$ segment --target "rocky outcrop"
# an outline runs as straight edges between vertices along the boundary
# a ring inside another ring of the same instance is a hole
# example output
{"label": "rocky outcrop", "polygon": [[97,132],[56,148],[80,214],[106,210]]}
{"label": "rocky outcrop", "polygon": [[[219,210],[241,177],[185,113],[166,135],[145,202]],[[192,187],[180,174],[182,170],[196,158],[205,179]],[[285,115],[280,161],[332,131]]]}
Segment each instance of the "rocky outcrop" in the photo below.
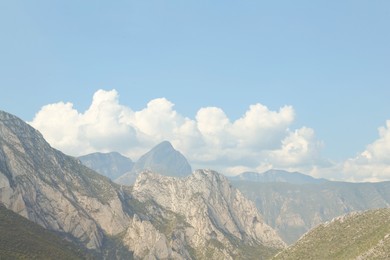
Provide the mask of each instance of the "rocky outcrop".
{"label": "rocky outcrop", "polygon": [[129,250],[132,251],[135,257],[141,259],[190,259],[191,257],[188,252],[183,251],[173,245],[168,239],[166,235],[157,230],[150,221],[141,219],[135,214],[134,217],[125,235],[123,240],[125,245],[128,246]]}

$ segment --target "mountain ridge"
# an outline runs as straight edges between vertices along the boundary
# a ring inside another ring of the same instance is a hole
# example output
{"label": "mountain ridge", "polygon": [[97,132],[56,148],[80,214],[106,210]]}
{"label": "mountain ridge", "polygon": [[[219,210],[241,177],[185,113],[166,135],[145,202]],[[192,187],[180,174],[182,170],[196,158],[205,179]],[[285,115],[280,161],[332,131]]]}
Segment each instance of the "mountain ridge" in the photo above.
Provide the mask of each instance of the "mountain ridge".
{"label": "mountain ridge", "polygon": [[295,184],[316,183],[321,183],[329,180],[315,178],[308,175],[297,172],[290,172],[282,170],[272,169],[262,173],[254,172],[244,172],[238,175],[230,177],[231,180],[238,181],[249,181],[266,183],[275,182],[283,182]]}

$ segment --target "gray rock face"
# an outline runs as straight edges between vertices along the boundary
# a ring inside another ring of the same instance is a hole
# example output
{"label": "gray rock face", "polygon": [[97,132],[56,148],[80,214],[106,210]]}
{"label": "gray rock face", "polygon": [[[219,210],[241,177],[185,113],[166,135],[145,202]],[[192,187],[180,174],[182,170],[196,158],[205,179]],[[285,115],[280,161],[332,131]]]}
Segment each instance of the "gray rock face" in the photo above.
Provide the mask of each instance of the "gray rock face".
{"label": "gray rock face", "polygon": [[101,247],[104,233],[115,235],[125,230],[129,217],[124,213],[120,199],[121,195],[106,178],[95,173],[81,164],[78,160],[65,155],[49,146],[40,133],[16,117],[0,111],[0,201],[8,208],[48,229],[69,233],[89,248],[97,249]]}
{"label": "gray rock face", "polygon": [[184,177],[190,175],[192,171],[191,167],[188,162],[186,158],[178,151],[174,149],[170,142],[164,141],[156,146],[150,151],[141,157],[134,165],[133,169],[129,172],[121,176],[114,181],[124,185],[132,185],[137,177],[138,174],[146,170],[167,176],[180,177]]}
{"label": "gray rock face", "polygon": [[[263,219],[256,209],[255,205],[229,184],[228,180],[222,175],[210,170],[199,170],[185,178],[168,177],[145,172],[139,175],[133,189],[133,196],[140,201],[147,204],[156,205],[175,215],[175,222],[180,222],[166,235],[178,238],[177,242],[188,246],[197,252],[204,252],[196,257],[207,259],[207,251],[213,259],[218,258],[230,259],[244,257],[247,252],[240,251],[240,242],[252,246],[251,250],[255,250],[255,247],[263,246],[271,252],[282,248],[286,245],[278,236],[274,230],[264,223]],[[159,214],[157,209],[151,206],[149,214],[155,216]]]}
{"label": "gray rock face", "polygon": [[134,164],[132,160],[116,152],[112,152],[110,153],[94,153],[82,156],[78,158],[84,165],[94,170],[102,175],[114,180],[124,174],[132,170]]}

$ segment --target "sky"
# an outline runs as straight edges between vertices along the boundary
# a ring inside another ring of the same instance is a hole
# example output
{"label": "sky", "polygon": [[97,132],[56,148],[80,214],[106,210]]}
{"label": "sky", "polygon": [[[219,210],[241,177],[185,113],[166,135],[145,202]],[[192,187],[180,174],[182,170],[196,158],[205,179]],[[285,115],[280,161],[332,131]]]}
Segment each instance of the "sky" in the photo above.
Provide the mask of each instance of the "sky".
{"label": "sky", "polygon": [[369,181],[390,180],[390,76],[390,1],[379,1],[185,1],[25,1],[0,1],[0,109],[15,114],[38,129],[52,146],[74,156],[97,151],[105,152],[116,150],[136,160],[140,155],[161,141],[168,140],[197,167],[213,168],[231,176],[245,170],[262,171],[272,168],[295,170],[317,177],[353,181]]}

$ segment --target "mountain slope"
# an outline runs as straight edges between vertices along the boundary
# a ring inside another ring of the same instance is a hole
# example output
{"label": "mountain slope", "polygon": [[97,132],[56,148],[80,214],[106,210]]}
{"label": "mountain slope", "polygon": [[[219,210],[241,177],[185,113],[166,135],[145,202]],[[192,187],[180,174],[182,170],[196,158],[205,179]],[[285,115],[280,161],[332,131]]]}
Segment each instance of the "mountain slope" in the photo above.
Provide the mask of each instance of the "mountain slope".
{"label": "mountain slope", "polygon": [[258,210],[262,213],[267,224],[274,228],[287,244],[294,243],[302,235],[319,224],[330,220],[336,217],[350,212],[370,209],[381,208],[390,206],[390,182],[374,183],[356,183],[334,182],[329,181],[322,183],[303,184],[277,183],[259,183],[244,181],[233,181],[232,184],[240,190],[243,194],[256,203]]}
{"label": "mountain slope", "polygon": [[77,159],[67,156],[51,147],[43,138],[40,133],[15,116],[0,111],[0,201],[9,209],[48,229],[70,234],[75,239],[91,249],[101,249],[105,234],[115,235],[125,230],[128,218],[122,207],[121,200],[123,196],[107,178],[97,174],[80,163]]}
{"label": "mountain slope", "polygon": [[130,172],[123,175],[116,179],[115,182],[125,185],[130,185],[134,183],[136,178],[138,174],[146,170],[161,174],[161,175],[177,177],[184,177],[190,175],[192,171],[191,167],[188,162],[186,158],[178,151],[174,149],[170,142],[164,141],[153,148],[139,159],[134,165],[133,169]]}
{"label": "mountain slope", "polygon": [[352,213],[348,215],[334,219],[333,221],[320,225],[308,233],[295,244],[273,258],[274,260],[281,259],[291,260],[296,259],[330,259],[334,260],[341,259],[390,259],[390,209],[378,209],[360,213]]}
{"label": "mountain slope", "polygon": [[0,204],[0,259],[83,259],[92,258],[92,255],[88,255],[85,250],[63,239],[59,235],[49,231],[9,210]]}
{"label": "mountain slope", "polygon": [[82,156],[78,158],[84,165],[94,170],[102,175],[107,177],[113,180],[119,177],[127,172],[131,171],[134,165],[132,160],[116,152],[112,152],[110,153],[94,153]]}
{"label": "mountain slope", "polygon": [[[206,170],[199,170],[185,178],[178,178],[163,176],[145,172],[139,175],[133,189],[132,195],[145,205],[146,215],[155,217],[149,220],[153,223],[163,223],[160,227],[160,235],[155,235],[164,241],[170,237],[174,238],[173,243],[177,245],[176,251],[182,250],[185,254],[197,259],[249,259],[253,258],[262,259],[271,256],[285,246],[274,230],[264,223],[254,204],[242,196],[240,192],[232,187],[224,176],[215,172]],[[167,224],[164,214],[171,215]],[[166,213],[161,214],[161,207]],[[178,245],[187,245],[182,248]]]}

